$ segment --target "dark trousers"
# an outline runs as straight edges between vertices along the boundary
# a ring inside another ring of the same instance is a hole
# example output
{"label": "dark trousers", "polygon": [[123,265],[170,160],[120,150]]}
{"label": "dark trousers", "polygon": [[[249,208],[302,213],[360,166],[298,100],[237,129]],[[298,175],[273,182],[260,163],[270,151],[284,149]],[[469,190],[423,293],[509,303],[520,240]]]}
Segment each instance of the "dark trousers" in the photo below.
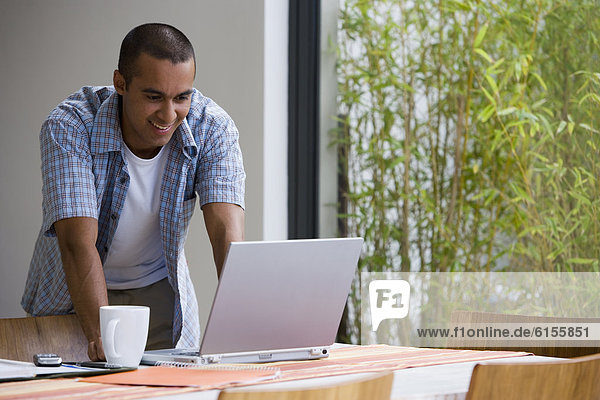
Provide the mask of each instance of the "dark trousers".
{"label": "dark trousers", "polygon": [[166,277],[164,279],[148,286],[134,289],[114,290],[108,290],[108,300],[110,305],[141,305],[150,307],[150,315],[148,339],[146,347],[147,350],[170,348],[174,347],[173,338],[173,327],[174,293]]}

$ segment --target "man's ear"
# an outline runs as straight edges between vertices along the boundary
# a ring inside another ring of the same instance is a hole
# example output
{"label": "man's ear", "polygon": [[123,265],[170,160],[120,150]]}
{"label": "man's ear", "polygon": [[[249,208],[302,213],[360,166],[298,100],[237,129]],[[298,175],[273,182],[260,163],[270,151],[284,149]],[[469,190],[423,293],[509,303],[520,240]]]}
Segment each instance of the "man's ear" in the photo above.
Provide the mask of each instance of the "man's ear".
{"label": "man's ear", "polygon": [[115,70],[113,76],[113,84],[118,94],[123,95],[126,89],[126,83],[124,78],[120,72],[118,71],[120,70]]}

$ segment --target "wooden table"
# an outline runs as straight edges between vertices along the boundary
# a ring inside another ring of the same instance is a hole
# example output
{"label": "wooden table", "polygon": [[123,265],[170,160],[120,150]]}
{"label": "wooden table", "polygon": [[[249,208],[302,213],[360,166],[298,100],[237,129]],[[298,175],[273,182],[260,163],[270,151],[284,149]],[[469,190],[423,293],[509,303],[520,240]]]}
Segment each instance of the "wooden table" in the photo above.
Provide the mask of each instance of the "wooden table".
{"label": "wooden table", "polygon": [[[239,390],[284,389],[303,389],[325,384],[338,384],[380,370],[395,369],[392,399],[462,399],[467,392],[473,367],[479,362],[532,362],[548,360],[550,358],[527,355],[523,353],[463,351],[444,349],[424,349],[381,346],[363,346],[333,350],[329,359],[311,362],[309,369],[305,363],[297,368],[291,363],[279,364],[281,371],[281,381],[245,387]],[[43,396],[55,395],[61,398],[69,398],[90,400],[101,392],[113,391],[115,397],[128,396],[132,398],[185,399],[217,400],[219,390],[198,391],[192,388],[155,388],[144,386],[105,385],[97,383],[76,382],[64,379],[54,380],[32,381],[17,387],[26,398],[35,398],[36,391]],[[10,398],[2,389],[15,389],[7,384],[0,384],[0,399]],[[324,376],[336,372],[354,372],[351,374]],[[315,378],[306,379],[308,375]]]}
{"label": "wooden table", "polygon": [[[461,400],[465,399],[473,369],[477,362],[458,363],[398,370],[394,371],[394,379],[391,400]],[[319,378],[296,381],[258,385],[231,390],[295,389],[304,389],[324,384],[340,384],[369,374],[354,374],[331,377]],[[158,397],[155,399],[166,400],[171,398],[179,400],[214,400],[218,399],[219,389],[179,395],[175,397]],[[486,361],[490,363],[499,362],[541,362],[555,359],[550,357],[532,356],[524,356]]]}

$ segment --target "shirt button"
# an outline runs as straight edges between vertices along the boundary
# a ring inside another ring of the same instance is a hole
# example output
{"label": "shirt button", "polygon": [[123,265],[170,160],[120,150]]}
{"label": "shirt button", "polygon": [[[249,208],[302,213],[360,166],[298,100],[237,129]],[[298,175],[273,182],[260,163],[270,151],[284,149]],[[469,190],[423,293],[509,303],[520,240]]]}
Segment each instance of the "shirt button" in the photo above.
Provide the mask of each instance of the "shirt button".
{"label": "shirt button", "polygon": [[125,177],[121,177],[120,179],[120,183],[123,184],[125,184],[127,180],[127,178]]}

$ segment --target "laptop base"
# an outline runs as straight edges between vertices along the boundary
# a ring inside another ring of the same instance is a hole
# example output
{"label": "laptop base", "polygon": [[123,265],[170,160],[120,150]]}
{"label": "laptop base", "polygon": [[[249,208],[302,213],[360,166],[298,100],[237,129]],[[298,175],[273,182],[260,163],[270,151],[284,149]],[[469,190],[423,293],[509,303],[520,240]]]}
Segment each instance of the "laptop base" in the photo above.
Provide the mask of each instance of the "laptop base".
{"label": "laptop base", "polygon": [[329,356],[329,346],[300,349],[288,349],[267,351],[228,353],[224,354],[204,355],[200,355],[197,349],[172,349],[154,350],[146,351],[142,357],[141,364],[145,365],[170,364],[197,364],[201,365],[223,363],[259,363],[281,361],[289,361],[315,359],[324,358]]}

